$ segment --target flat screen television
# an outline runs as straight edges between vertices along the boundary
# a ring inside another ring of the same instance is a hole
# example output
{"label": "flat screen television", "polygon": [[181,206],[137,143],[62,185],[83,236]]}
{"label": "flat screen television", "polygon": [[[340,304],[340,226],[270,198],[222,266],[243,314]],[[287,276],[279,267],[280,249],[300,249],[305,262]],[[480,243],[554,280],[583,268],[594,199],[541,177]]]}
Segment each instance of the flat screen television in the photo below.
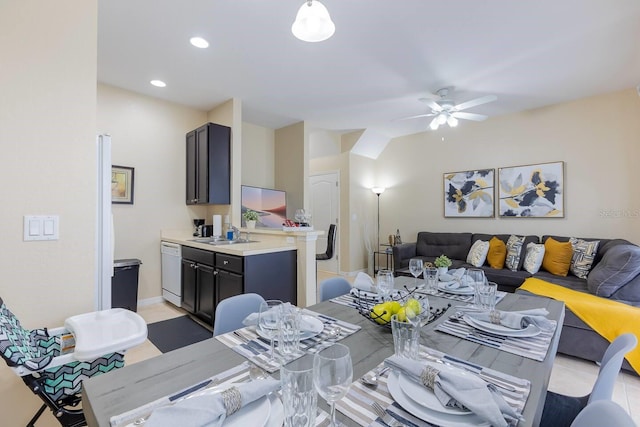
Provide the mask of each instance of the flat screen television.
{"label": "flat screen television", "polygon": [[[267,228],[281,228],[286,218],[286,191],[265,188],[241,185],[241,212],[243,213],[248,209],[258,212],[259,217],[256,226]],[[242,226],[246,226],[244,219],[242,219]]]}

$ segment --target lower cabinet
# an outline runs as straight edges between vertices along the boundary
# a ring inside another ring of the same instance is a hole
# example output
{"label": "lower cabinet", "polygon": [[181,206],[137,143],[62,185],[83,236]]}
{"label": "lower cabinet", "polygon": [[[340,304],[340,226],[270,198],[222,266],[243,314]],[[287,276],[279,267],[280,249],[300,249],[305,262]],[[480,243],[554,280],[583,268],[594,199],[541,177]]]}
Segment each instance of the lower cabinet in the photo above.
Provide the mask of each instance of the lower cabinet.
{"label": "lower cabinet", "polygon": [[182,307],[213,327],[216,306],[223,299],[244,293],[256,292],[266,299],[277,299],[294,304],[297,302],[297,251],[289,251],[247,256],[246,257],[221,253],[183,246],[182,251]]}

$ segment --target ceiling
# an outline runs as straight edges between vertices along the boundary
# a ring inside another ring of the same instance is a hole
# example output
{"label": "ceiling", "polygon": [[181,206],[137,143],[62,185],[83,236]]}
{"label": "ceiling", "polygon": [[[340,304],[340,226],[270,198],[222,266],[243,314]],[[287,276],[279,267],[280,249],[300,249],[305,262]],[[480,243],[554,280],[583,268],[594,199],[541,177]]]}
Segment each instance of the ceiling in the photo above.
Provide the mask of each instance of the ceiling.
{"label": "ceiling", "polygon": [[[313,128],[341,131],[364,129],[389,138],[428,130],[430,118],[396,121],[403,117],[427,113],[427,106],[418,99],[449,85],[455,87],[453,99],[457,103],[493,93],[499,100],[467,111],[496,116],[633,87],[640,84],[640,0],[541,0],[519,1],[497,0],[322,0],[337,27],[334,36],[325,42],[308,43],[297,40],[289,30],[302,0],[100,0],[98,18],[98,81],[206,111],[233,97],[242,99],[243,121],[275,129],[304,120]],[[189,45],[189,38],[198,35],[210,41],[209,49],[199,49]],[[168,83],[166,88],[155,88],[148,82],[158,78]]]}

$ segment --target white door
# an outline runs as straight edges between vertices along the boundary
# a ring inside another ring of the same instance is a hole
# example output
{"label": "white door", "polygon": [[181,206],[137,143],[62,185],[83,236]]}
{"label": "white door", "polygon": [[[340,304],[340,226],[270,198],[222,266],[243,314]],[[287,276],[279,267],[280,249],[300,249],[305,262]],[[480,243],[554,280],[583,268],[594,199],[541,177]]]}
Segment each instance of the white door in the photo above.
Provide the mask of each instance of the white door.
{"label": "white door", "polygon": [[[335,172],[311,175],[310,179],[311,199],[310,197],[312,220],[315,230],[323,230],[325,234],[319,237],[316,244],[316,253],[324,253],[327,248],[327,236],[330,224],[336,224],[338,230],[339,200],[339,174]],[[338,274],[339,272],[339,234],[336,229],[336,239],[334,255],[332,259],[318,262],[318,269]]]}

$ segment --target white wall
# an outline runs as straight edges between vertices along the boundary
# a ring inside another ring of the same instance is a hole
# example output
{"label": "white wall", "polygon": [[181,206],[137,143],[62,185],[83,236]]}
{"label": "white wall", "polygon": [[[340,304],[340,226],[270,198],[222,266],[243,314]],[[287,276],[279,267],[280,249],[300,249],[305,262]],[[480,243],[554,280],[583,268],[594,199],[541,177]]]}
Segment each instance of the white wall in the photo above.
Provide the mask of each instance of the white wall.
{"label": "white wall", "polygon": [[[493,118],[479,123],[464,121],[455,129],[444,127],[435,132],[425,132],[392,140],[376,162],[377,184],[388,188],[380,197],[381,236],[392,234],[398,227],[405,242],[415,241],[417,231],[468,231],[472,232],[569,235],[582,237],[625,238],[640,244],[640,201],[637,180],[637,164],[640,157],[640,99],[634,89],[622,91],[516,114]],[[443,173],[488,168],[506,167],[556,161],[565,161],[565,218],[447,219],[443,218]]]}
{"label": "white wall", "polygon": [[275,130],[245,122],[242,125],[242,184],[259,187],[271,188],[275,187],[274,177],[275,135]]}
{"label": "white wall", "polygon": [[143,262],[139,272],[139,299],[161,296],[160,229],[191,229],[193,218],[200,217],[201,212],[188,207],[185,203],[186,158],[185,139],[186,133],[205,123],[208,117],[205,112],[99,83],[98,88],[97,119],[97,131],[112,134],[112,164],[135,168],[134,183],[134,205],[113,205],[115,237],[115,259],[138,258]]}
{"label": "white wall", "polygon": [[275,130],[275,186],[287,192],[287,217],[292,218],[296,209],[301,208],[308,208],[308,187],[309,175],[308,134],[304,122],[300,122],[280,129]]}
{"label": "white wall", "polygon": [[314,130],[309,132],[309,156],[311,160],[319,158],[339,155],[341,152],[341,138],[339,134],[335,132],[324,130]]}

